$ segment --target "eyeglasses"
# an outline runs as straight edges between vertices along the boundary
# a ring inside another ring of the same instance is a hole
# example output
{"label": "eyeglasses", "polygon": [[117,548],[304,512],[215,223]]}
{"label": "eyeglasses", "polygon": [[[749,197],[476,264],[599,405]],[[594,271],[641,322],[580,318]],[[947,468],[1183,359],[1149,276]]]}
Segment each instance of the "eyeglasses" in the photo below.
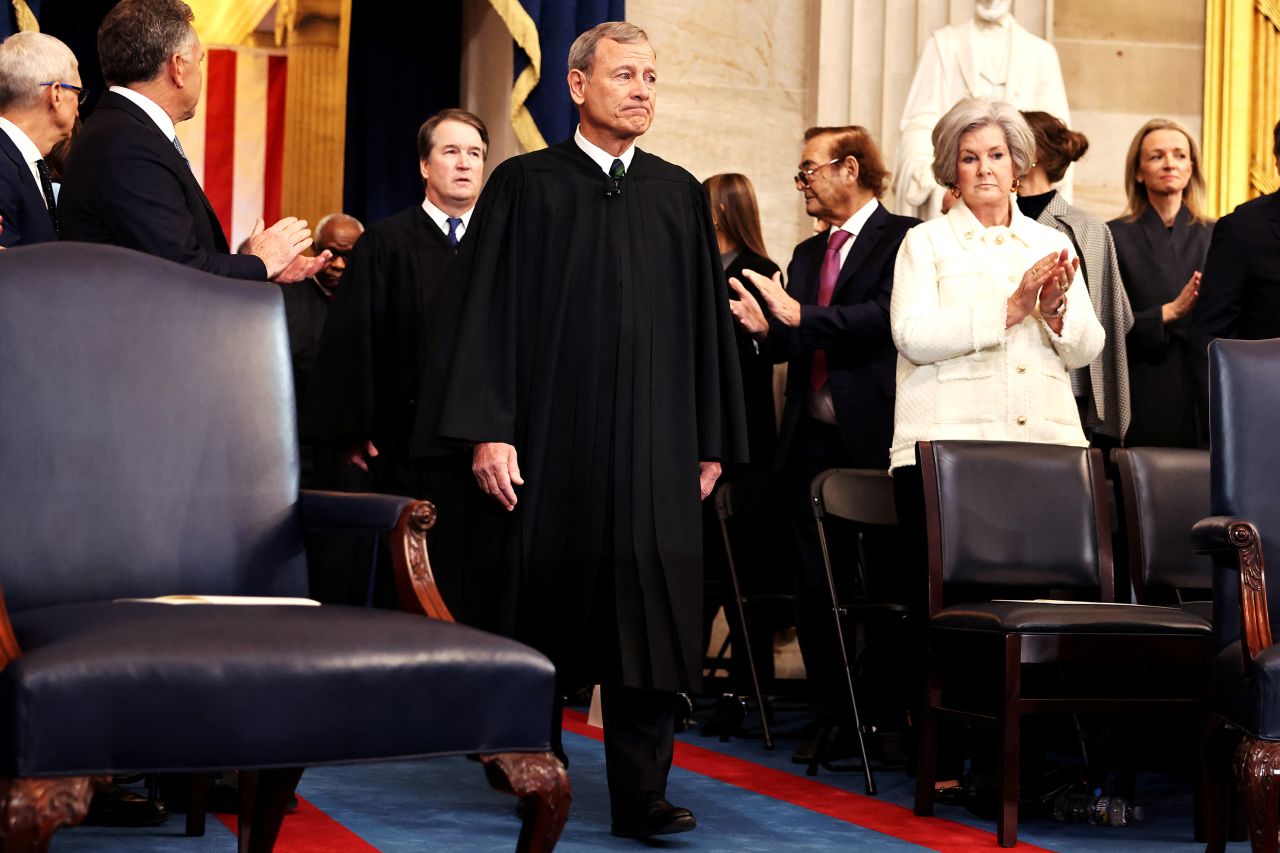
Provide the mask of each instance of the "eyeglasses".
{"label": "eyeglasses", "polygon": [[70,84],[54,81],[38,83],[41,86],[55,86],[76,92],[79,105],[84,105],[89,95],[89,91],[87,87],[77,86]]}
{"label": "eyeglasses", "polygon": [[812,176],[820,169],[833,164],[841,162],[845,158],[836,158],[832,160],[815,167],[799,171],[794,177],[795,182],[798,187],[803,188],[809,187]]}

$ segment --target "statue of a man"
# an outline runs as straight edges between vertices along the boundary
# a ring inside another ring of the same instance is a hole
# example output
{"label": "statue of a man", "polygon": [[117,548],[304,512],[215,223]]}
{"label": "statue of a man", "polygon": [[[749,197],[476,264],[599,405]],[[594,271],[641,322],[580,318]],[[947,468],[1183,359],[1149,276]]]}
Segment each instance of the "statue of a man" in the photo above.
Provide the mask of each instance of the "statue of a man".
{"label": "statue of a man", "polygon": [[[903,111],[893,184],[897,212],[926,219],[939,215],[944,190],[934,180],[931,169],[933,154],[931,134],[936,123],[960,98],[983,97],[1006,101],[1021,110],[1043,110],[1070,124],[1068,106],[1058,55],[1053,46],[1020,26],[1010,12],[1012,0],[976,0],[974,19],[934,31],[923,51]],[[1058,189],[1070,199],[1070,172]]]}

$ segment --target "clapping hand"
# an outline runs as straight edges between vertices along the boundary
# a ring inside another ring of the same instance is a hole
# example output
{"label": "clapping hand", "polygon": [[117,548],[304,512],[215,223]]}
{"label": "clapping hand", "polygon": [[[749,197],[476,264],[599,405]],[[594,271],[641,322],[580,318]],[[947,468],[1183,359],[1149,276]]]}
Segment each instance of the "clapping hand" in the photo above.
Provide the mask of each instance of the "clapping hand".
{"label": "clapping hand", "polygon": [[1188,315],[1192,310],[1198,299],[1198,290],[1201,278],[1201,271],[1195,271],[1173,301],[1162,306],[1162,320],[1166,324],[1176,321]]}
{"label": "clapping hand", "polygon": [[729,305],[732,314],[747,333],[755,337],[762,338],[767,337],[768,331],[768,322],[763,311],[758,302],[754,297],[736,277],[732,277],[728,279],[730,286],[738,296],[738,300],[730,300]]}

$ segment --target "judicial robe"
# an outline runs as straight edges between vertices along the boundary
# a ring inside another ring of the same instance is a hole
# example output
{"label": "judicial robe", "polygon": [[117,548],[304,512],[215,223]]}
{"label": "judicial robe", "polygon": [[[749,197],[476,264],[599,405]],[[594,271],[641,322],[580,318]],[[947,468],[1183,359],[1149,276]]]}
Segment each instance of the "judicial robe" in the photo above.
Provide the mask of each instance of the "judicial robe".
{"label": "judicial robe", "polygon": [[468,450],[430,447],[413,451],[415,426],[439,400],[439,384],[428,381],[427,364],[441,334],[447,336],[451,325],[441,320],[457,282],[456,250],[421,206],[413,206],[368,227],[354,246],[325,325],[310,407],[318,423],[303,425],[326,444],[344,449],[370,438],[380,453],[368,462],[375,490],[427,499],[435,502],[439,517],[431,538],[432,561],[443,597],[458,621],[488,629],[496,627],[496,608],[483,567],[494,561],[487,556],[495,508],[474,486]]}
{"label": "judicial robe", "polygon": [[504,631],[546,652],[556,664],[563,686],[603,680],[643,689],[693,689],[701,673],[702,544],[698,484],[699,460],[742,461],[746,455],[742,394],[726,286],[704,190],[688,172],[638,149],[618,194],[606,195],[613,181],[570,139],[551,148],[510,159],[494,170],[479,200],[465,255],[470,268],[440,425],[441,434],[467,440],[507,442],[516,448],[524,485],[517,488],[518,506],[506,517],[503,560]]}

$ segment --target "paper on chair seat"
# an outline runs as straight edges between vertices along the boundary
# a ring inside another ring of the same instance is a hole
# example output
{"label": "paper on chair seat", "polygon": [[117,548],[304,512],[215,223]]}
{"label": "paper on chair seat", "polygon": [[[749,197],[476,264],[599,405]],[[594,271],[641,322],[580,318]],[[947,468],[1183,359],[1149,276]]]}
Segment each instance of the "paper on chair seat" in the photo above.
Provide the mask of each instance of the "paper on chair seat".
{"label": "paper on chair seat", "polygon": [[321,602],[309,598],[293,597],[215,595],[214,595],[170,595],[151,598],[129,598],[115,599],[114,602],[154,603],[173,605],[202,604],[269,605],[320,606]]}
{"label": "paper on chair seat", "polygon": [[1069,605],[1101,605],[1136,608],[1157,609],[1181,609],[1164,605],[1146,605],[1127,602],[1106,602],[1075,600],[1038,599],[993,599],[992,602],[1017,603],[1054,604]]}

